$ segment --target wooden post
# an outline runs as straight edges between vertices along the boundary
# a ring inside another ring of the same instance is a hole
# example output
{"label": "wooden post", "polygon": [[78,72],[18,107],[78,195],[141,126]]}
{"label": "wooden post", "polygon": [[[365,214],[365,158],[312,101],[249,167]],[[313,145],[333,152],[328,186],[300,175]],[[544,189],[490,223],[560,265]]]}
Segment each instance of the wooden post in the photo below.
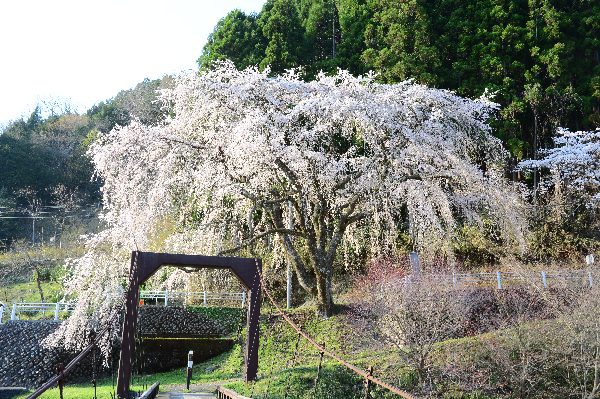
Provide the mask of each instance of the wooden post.
{"label": "wooden post", "polygon": [[[319,362],[316,376],[314,380],[314,386],[313,397],[316,397],[316,394],[320,372],[322,368],[322,361],[324,353],[325,352],[321,351],[319,353]],[[325,342],[322,342],[321,345],[324,349],[325,347]]]}
{"label": "wooden post", "polygon": [[64,364],[60,363],[56,365],[57,375],[61,376],[59,380],[58,381],[59,391],[60,399],[63,399],[63,390],[64,382],[63,365]]}
{"label": "wooden post", "polygon": [[[371,381],[367,377],[365,380],[365,388],[366,386],[365,395],[365,399],[368,399],[369,395]],[[372,376],[373,368],[373,366],[369,366],[369,368],[367,374],[368,376]]]}

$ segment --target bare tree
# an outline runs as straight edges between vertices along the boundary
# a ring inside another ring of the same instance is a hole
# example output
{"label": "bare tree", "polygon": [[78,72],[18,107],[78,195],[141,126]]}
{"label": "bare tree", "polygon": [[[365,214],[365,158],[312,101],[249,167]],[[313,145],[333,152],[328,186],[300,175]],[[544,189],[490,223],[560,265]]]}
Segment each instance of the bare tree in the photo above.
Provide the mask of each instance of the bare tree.
{"label": "bare tree", "polygon": [[458,337],[464,327],[460,296],[457,292],[446,286],[426,283],[420,280],[401,279],[408,268],[407,260],[396,258],[385,258],[373,261],[369,265],[366,275],[356,281],[356,297],[361,305],[362,314],[374,321],[374,333],[377,338],[395,347],[401,352],[403,361],[416,369],[420,383],[424,381],[432,362],[431,356],[436,343],[450,338]]}
{"label": "bare tree", "polygon": [[554,340],[556,344],[552,348],[558,357],[563,359],[565,373],[570,379],[572,393],[583,399],[592,399],[600,397],[600,290],[596,288],[582,288],[568,290],[568,302],[564,302],[564,295],[552,298],[554,304],[560,315],[553,329]]}
{"label": "bare tree", "polygon": [[0,270],[0,274],[4,279],[8,276],[23,275],[31,273],[35,273],[38,290],[40,294],[41,302],[45,302],[45,299],[41,282],[48,273],[48,259],[52,259],[47,247],[43,246],[34,246],[23,240],[14,241],[9,252],[3,255],[3,263],[4,267]]}

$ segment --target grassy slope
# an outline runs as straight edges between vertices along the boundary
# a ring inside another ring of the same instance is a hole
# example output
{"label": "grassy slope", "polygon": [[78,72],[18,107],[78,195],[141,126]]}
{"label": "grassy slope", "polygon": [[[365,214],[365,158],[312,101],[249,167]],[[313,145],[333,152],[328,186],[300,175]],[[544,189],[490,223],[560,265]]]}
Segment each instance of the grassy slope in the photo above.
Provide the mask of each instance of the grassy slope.
{"label": "grassy slope", "polygon": [[[0,291],[0,300],[11,307],[13,302],[22,302],[37,303],[41,300],[37,284],[34,280],[29,282],[23,282],[2,287]],[[56,282],[43,282],[41,284],[44,294],[46,302],[54,302],[61,299],[61,285]]]}
{"label": "grassy slope", "polygon": [[[355,374],[328,357],[324,355],[316,392],[314,381],[316,376],[319,357],[318,351],[303,338],[298,341],[298,335],[289,327],[281,322],[267,323],[268,315],[262,315],[262,333],[267,332],[268,338],[261,337],[259,373],[259,378],[256,384],[243,384],[243,356],[239,344],[230,351],[201,364],[195,365],[192,383],[201,383],[237,379],[237,382],[231,382],[227,386],[243,395],[255,397],[283,398],[288,391],[288,397],[301,398],[364,398],[364,381]],[[347,326],[343,315],[336,315],[328,320],[318,320],[313,317],[314,309],[306,308],[293,311],[294,319],[302,325],[303,330],[320,342],[325,342],[328,349],[365,370],[371,365],[375,366],[375,376],[402,389],[413,390],[416,385],[416,375],[411,368],[402,364],[399,352],[389,349],[354,351],[352,345],[354,340],[353,333]],[[185,368],[165,373],[158,373],[145,378],[147,387],[158,380],[162,387],[185,384]],[[65,386],[65,398],[86,398],[93,397],[93,388],[88,384],[69,385]],[[98,398],[110,398],[113,391],[113,380],[109,378],[98,381]],[[372,387],[376,397],[393,398],[397,396],[377,387]],[[48,399],[58,397],[58,389],[52,389],[40,397]],[[136,376],[132,380],[132,390],[143,390]],[[468,339],[449,342],[448,345],[468,345]],[[212,373],[205,373],[209,366],[217,367]],[[462,394],[448,397],[469,398]],[[296,360],[292,360],[295,353],[299,353]],[[28,395],[22,395],[17,399],[23,399]],[[445,344],[441,343],[439,348],[444,348]],[[290,369],[292,362],[296,367]],[[484,399],[485,395],[476,397]]]}
{"label": "grassy slope", "polygon": [[[432,356],[435,380],[424,392],[413,369],[405,364],[400,351],[372,344],[365,344],[366,337],[350,328],[345,314],[337,314],[328,320],[319,320],[314,317],[314,308],[295,309],[291,314],[294,320],[311,336],[318,342],[325,342],[328,349],[364,370],[373,365],[375,376],[392,385],[421,397],[430,396],[448,399],[482,399],[505,396],[498,392],[480,389],[479,380],[486,379],[488,388],[490,380],[502,385],[506,376],[493,374],[489,348],[498,346],[498,356],[503,355],[501,349],[506,348],[508,354],[514,355],[511,346],[519,332],[511,331],[488,333],[479,336],[446,341],[438,343]],[[192,383],[204,383],[213,381],[234,380],[226,386],[245,396],[276,398],[284,398],[287,391],[288,397],[301,398],[364,398],[364,380],[325,355],[316,390],[314,381],[319,361],[319,352],[303,338],[298,341],[298,334],[280,320],[263,313],[261,320],[261,342],[260,347],[258,381],[254,384],[243,384],[243,351],[238,344],[230,351],[194,367]],[[185,368],[165,373],[160,373],[147,377],[146,386],[158,381],[163,386],[185,384]],[[93,388],[88,384],[65,387],[65,398],[84,398],[93,397]],[[112,379],[99,380],[98,398],[110,398],[112,391]],[[532,323],[526,327],[528,333],[543,338],[541,332],[549,321]],[[399,397],[384,389],[373,386],[374,397],[393,398]],[[132,378],[132,390],[142,390],[137,378]],[[58,397],[56,389],[45,394],[42,398]],[[206,373],[208,366],[217,367],[213,372]],[[468,377],[453,378],[459,374],[464,375]],[[459,370],[456,374],[451,373],[453,369]]]}

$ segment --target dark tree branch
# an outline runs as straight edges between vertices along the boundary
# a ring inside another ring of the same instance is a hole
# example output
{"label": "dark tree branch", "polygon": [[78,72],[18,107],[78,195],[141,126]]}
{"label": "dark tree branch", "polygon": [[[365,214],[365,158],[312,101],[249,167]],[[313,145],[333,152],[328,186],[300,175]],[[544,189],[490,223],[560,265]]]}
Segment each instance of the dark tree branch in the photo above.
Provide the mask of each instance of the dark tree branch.
{"label": "dark tree branch", "polygon": [[304,237],[303,233],[288,229],[282,228],[275,228],[260,234],[248,240],[244,243],[230,249],[221,251],[215,255],[217,256],[221,256],[225,254],[230,253],[236,252],[242,249],[247,247],[254,242],[268,235],[279,233]]}

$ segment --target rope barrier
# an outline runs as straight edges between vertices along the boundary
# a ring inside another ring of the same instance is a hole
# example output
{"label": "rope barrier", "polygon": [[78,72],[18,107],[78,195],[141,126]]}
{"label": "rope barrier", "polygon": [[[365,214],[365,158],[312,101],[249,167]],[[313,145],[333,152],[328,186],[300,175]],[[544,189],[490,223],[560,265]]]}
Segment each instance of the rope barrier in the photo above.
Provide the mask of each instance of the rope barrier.
{"label": "rope barrier", "polygon": [[332,358],[358,374],[364,377],[366,381],[370,381],[387,389],[407,399],[417,399],[410,394],[390,385],[371,375],[371,372],[366,372],[348,362],[331,352],[327,350],[316,342],[307,334],[302,331],[281,309],[274,300],[267,288],[261,273],[257,266],[257,272],[264,291],[267,295],[273,305],[289,325],[300,335],[301,335],[321,352]]}

